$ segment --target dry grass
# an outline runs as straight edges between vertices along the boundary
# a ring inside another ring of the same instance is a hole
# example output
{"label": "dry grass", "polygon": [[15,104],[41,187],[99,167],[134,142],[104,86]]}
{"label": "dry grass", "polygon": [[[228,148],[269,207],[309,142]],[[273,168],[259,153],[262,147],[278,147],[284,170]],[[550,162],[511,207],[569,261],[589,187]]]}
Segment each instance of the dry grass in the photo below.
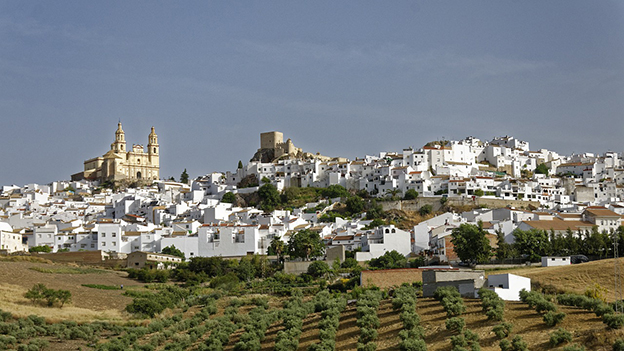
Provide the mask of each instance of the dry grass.
{"label": "dry grass", "polygon": [[27,289],[20,286],[4,283],[0,285],[0,310],[9,311],[14,315],[20,317],[25,317],[29,315],[36,315],[44,317],[48,322],[56,322],[64,320],[71,320],[79,322],[88,322],[98,320],[123,320],[124,314],[117,309],[109,309],[96,311],[91,309],[78,307],[71,305],[67,305],[62,308],[52,307],[54,308],[42,307],[34,304],[23,296]]}
{"label": "dry grass", "polygon": [[[0,308],[20,316],[26,316],[30,314],[37,314],[47,318],[70,319],[82,321],[107,319],[105,318],[117,319],[129,317],[124,311],[126,305],[132,301],[131,297],[123,296],[123,290],[109,290],[93,289],[81,285],[84,284],[98,284],[119,286],[123,284],[127,288],[140,287],[144,285],[128,278],[125,272],[98,270],[93,272],[91,267],[86,270],[69,265],[23,261],[9,262],[0,260],[0,275],[3,279],[0,283]],[[36,307],[23,298],[24,293],[38,283],[44,283],[48,288],[68,290],[72,293],[72,304],[61,309],[55,308]],[[78,272],[82,274],[67,274],[67,272]]]}
{"label": "dry grass", "polygon": [[[616,299],[615,292],[615,262],[614,258],[580,264],[555,267],[544,267],[526,268],[494,271],[489,274],[511,273],[531,278],[532,282],[537,282],[543,285],[551,285],[561,290],[578,293],[584,293],[587,288],[598,284],[607,290],[607,301],[613,301]],[[620,282],[624,282],[624,259],[618,259],[617,263],[620,274]]]}

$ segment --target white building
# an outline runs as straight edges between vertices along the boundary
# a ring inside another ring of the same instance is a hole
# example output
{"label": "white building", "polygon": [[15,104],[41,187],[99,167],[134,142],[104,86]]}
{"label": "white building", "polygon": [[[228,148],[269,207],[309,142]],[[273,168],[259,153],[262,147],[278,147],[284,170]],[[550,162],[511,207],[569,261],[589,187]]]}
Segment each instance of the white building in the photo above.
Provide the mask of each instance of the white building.
{"label": "white building", "polygon": [[373,232],[369,232],[363,235],[361,240],[362,252],[357,252],[355,257],[357,261],[365,261],[380,257],[386,253],[395,250],[405,256],[409,255],[411,251],[411,235],[409,232],[398,229],[393,225],[388,225],[386,226],[378,226]]}
{"label": "white building", "polygon": [[500,298],[506,301],[520,301],[520,291],[522,290],[531,291],[531,282],[530,278],[520,276],[512,274],[496,274],[487,276],[487,280],[485,287],[497,293]]}
{"label": "white building", "polygon": [[0,250],[5,251],[9,253],[27,251],[28,249],[28,245],[24,245],[22,239],[22,234],[14,232],[10,225],[4,222],[0,222]]}

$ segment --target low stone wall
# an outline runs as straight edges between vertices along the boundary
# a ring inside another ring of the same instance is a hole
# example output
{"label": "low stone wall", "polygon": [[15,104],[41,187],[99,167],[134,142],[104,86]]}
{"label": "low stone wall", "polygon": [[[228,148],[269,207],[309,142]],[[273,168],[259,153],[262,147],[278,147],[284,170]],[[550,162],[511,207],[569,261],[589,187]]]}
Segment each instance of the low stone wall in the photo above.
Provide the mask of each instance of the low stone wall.
{"label": "low stone wall", "polygon": [[62,252],[45,254],[41,254],[38,256],[49,260],[55,262],[72,263],[101,264],[105,259],[105,254],[98,250],[99,251],[91,251],[69,252]]}
{"label": "low stone wall", "polygon": [[405,268],[403,269],[373,270],[366,270],[361,272],[360,281],[360,285],[364,287],[376,286],[383,289],[391,287],[397,287],[404,283],[412,284],[414,282],[422,282],[422,273],[423,269],[417,268]]}
{"label": "low stone wall", "polygon": [[[518,208],[525,208],[532,206],[537,208],[540,206],[539,202],[534,201],[510,200],[478,197],[473,200],[472,197],[448,197],[447,205],[454,206],[468,206],[473,205],[478,207],[497,208],[511,207]],[[415,200],[383,201],[378,202],[380,203],[384,211],[393,209],[407,211],[417,211],[424,205],[431,205],[434,211],[438,211],[441,210],[443,205],[440,202],[441,197],[420,197]]]}
{"label": "low stone wall", "polygon": [[541,267],[541,263],[525,263],[523,264],[479,264],[474,266],[474,269],[482,270],[495,269],[511,269],[515,268],[532,267]]}

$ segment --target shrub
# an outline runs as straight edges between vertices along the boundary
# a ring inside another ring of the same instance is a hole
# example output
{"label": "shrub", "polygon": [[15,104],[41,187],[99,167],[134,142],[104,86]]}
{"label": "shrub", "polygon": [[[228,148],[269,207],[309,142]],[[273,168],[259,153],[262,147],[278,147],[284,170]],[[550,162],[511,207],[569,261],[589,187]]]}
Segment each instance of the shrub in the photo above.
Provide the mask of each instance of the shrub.
{"label": "shrub", "polygon": [[624,339],[617,339],[614,343],[612,348],[613,350],[614,351],[624,351]]}
{"label": "shrub", "polygon": [[614,313],[614,310],[611,305],[602,302],[594,306],[593,310],[596,315],[596,316],[601,317],[606,314],[613,313]]}
{"label": "shrub", "polygon": [[502,321],[504,317],[504,304],[498,304],[494,307],[490,308],[486,311],[486,315],[488,319],[488,320],[497,321]]}
{"label": "shrub", "polygon": [[427,346],[425,342],[422,338],[407,338],[403,340],[399,343],[399,347],[401,351],[425,351],[427,350]]}
{"label": "shrub", "polygon": [[57,304],[61,305],[58,307],[63,307],[67,303],[71,302],[71,292],[67,290],[56,290],[47,288],[44,284],[39,283],[35,285],[23,295],[34,303],[42,303],[45,299],[45,302],[48,307],[51,307]]}
{"label": "shrub", "polygon": [[376,343],[372,342],[367,342],[369,343],[358,343],[357,346],[357,351],[374,351],[378,348],[377,347]]}
{"label": "shrub", "polygon": [[578,344],[572,344],[574,345],[567,346],[563,348],[563,351],[584,351],[587,349],[583,346]]}
{"label": "shrub", "polygon": [[553,348],[554,347],[566,342],[571,342],[572,340],[572,334],[566,330],[562,328],[558,328],[558,329],[550,334],[550,344]]}
{"label": "shrub", "polygon": [[458,290],[455,287],[451,286],[444,286],[446,287],[441,287],[437,288],[433,295],[434,299],[435,299],[441,302],[444,297],[454,296],[455,297],[461,297]]}
{"label": "shrub", "polygon": [[499,346],[501,350],[502,351],[512,351],[513,349],[510,341],[506,339],[504,339],[499,342]]}
{"label": "shrub", "polygon": [[416,327],[420,324],[420,319],[419,315],[415,312],[410,310],[408,310],[400,313],[400,318],[403,323],[404,329],[410,330]]}
{"label": "shrub", "polygon": [[542,313],[550,311],[554,311],[553,312],[557,309],[555,304],[542,298],[541,300],[536,301],[535,306],[536,311],[541,314]]}
{"label": "shrub", "polygon": [[461,297],[444,297],[442,300],[442,304],[448,316],[458,316],[464,313],[466,309],[466,307]]}
{"label": "shrub", "polygon": [[544,313],[543,319],[546,324],[548,327],[552,327],[560,323],[565,317],[565,313],[561,312],[557,313],[557,312],[550,311],[545,314]]}
{"label": "shrub", "polygon": [[619,314],[609,313],[602,316],[603,321],[609,328],[614,329],[619,329],[623,327],[624,325],[624,314]]}
{"label": "shrub", "polygon": [[447,319],[445,323],[446,329],[451,331],[462,332],[465,326],[465,322],[464,318],[458,317],[454,317]]}
{"label": "shrub", "polygon": [[505,338],[510,335],[511,332],[513,328],[513,324],[512,324],[508,322],[504,322],[495,326],[494,325],[493,331],[498,338],[501,339]]}
{"label": "shrub", "polygon": [[516,335],[511,342],[507,339],[504,339],[499,342],[499,346],[501,349],[501,351],[529,351],[527,343],[523,340],[521,336],[517,335]]}
{"label": "shrub", "polygon": [[376,329],[363,327],[365,328],[361,328],[360,333],[359,342],[364,343],[368,343],[377,339],[378,333]]}

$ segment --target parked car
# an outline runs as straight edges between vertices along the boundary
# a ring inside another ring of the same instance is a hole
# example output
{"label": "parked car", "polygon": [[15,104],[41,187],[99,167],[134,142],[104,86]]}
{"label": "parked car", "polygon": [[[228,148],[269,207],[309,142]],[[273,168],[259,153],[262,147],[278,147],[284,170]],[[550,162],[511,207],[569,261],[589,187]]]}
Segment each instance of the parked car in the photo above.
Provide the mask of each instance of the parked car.
{"label": "parked car", "polygon": [[589,262],[589,260],[587,256],[583,255],[572,255],[570,258],[570,260],[572,264],[577,264],[587,262]]}

